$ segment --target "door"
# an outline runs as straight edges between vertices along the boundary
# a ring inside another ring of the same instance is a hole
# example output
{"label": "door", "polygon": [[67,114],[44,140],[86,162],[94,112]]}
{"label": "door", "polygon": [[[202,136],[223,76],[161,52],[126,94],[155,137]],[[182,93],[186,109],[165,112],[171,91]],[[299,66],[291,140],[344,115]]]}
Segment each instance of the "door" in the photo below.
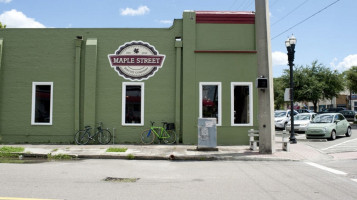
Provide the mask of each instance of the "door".
{"label": "door", "polygon": [[341,114],[337,114],[336,116],[335,114],[336,129],[336,133],[337,135],[341,135],[345,133],[345,122],[344,118]]}

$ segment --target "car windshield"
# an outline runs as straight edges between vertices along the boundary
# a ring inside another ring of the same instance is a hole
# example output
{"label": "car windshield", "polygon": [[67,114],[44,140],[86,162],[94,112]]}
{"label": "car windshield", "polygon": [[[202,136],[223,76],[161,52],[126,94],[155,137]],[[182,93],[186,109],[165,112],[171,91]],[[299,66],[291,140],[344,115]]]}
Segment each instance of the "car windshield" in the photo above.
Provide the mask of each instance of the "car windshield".
{"label": "car windshield", "polygon": [[332,123],[333,121],[333,115],[319,115],[314,118],[313,123]]}
{"label": "car windshield", "polygon": [[280,111],[282,112],[275,112],[274,116],[275,114],[275,117],[284,117],[286,113],[285,111]]}
{"label": "car windshield", "polygon": [[295,117],[294,115],[294,120],[310,120],[310,115],[296,115]]}

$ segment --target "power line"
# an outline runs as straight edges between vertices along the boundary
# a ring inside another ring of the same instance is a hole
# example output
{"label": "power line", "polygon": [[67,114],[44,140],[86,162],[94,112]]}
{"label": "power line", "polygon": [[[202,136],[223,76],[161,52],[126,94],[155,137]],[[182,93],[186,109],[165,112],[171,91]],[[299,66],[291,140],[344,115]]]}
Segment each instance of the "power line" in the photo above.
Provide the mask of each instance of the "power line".
{"label": "power line", "polygon": [[272,7],[280,0],[276,0],[276,1],[272,3],[270,7]]}
{"label": "power line", "polygon": [[239,7],[241,10],[245,10],[242,8],[245,7],[246,4],[249,3],[249,0],[244,0],[246,1],[242,1]]}
{"label": "power line", "polygon": [[308,20],[321,12],[325,10],[339,1],[341,0],[336,0],[336,1],[323,8],[317,12],[305,19],[296,24],[289,28],[277,35],[272,38],[272,40],[287,32],[288,31],[297,26]]}
{"label": "power line", "polygon": [[[246,8],[244,9],[246,10],[250,9],[252,6],[254,2],[255,1],[250,1]],[[251,10],[255,10],[253,9],[255,8],[251,9]]]}
{"label": "power line", "polygon": [[232,8],[237,2],[237,0],[235,0],[231,6],[229,7]]}
{"label": "power line", "polygon": [[310,0],[305,0],[304,2],[299,5],[291,11],[286,15],[281,18],[277,21],[272,24],[271,26],[273,26],[281,21],[296,11],[296,10],[309,1]]}

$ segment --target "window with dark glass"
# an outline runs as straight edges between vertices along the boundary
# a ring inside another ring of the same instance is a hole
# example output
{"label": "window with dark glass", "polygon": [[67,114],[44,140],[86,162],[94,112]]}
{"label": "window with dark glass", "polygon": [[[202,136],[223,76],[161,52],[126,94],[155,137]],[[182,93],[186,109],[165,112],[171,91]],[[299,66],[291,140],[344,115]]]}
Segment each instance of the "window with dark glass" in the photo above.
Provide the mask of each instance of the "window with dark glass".
{"label": "window with dark glass", "polygon": [[253,95],[252,82],[232,82],[231,85],[231,125],[234,126],[253,126]]}
{"label": "window with dark glass", "polygon": [[202,88],[202,117],[205,118],[217,118],[218,120],[218,86],[216,85],[203,85]]}
{"label": "window with dark glass", "polygon": [[217,125],[220,126],[222,122],[221,121],[221,83],[219,82],[200,82],[199,107],[199,117],[202,118],[216,118],[217,120]]}
{"label": "window with dark glass", "polygon": [[36,87],[35,114],[35,123],[49,123],[50,121],[50,114],[51,94],[51,86],[49,85],[37,85]]}
{"label": "window with dark glass", "polygon": [[141,124],[142,122],[141,116],[142,109],[141,111],[142,105],[142,89],[141,85],[128,85],[126,86],[125,97],[125,124]]}
{"label": "window with dark glass", "polygon": [[250,91],[249,86],[241,85],[236,85],[234,86],[233,97],[233,103],[234,109],[233,107],[234,115],[234,124],[247,124],[251,123],[250,120],[250,114],[251,116],[250,109]]}
{"label": "window with dark glass", "polygon": [[32,112],[31,123],[34,125],[51,125],[52,123],[52,92],[53,83],[51,82],[35,82],[33,83],[32,94]]}

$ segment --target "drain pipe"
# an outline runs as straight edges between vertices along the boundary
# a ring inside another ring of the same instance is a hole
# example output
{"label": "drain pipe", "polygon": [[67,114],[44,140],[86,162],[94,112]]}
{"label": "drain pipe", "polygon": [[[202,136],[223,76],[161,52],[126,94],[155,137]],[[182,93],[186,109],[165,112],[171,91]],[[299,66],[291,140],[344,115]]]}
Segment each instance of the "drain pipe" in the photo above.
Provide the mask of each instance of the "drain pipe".
{"label": "drain pipe", "polygon": [[74,86],[75,90],[74,88],[75,95],[74,93],[75,100],[74,98],[75,104],[74,114],[75,118],[75,131],[81,130],[80,129],[80,71],[81,65],[80,67],[81,59],[81,49],[83,40],[83,36],[77,36],[75,40],[75,45],[76,49],[75,54],[75,69]]}

